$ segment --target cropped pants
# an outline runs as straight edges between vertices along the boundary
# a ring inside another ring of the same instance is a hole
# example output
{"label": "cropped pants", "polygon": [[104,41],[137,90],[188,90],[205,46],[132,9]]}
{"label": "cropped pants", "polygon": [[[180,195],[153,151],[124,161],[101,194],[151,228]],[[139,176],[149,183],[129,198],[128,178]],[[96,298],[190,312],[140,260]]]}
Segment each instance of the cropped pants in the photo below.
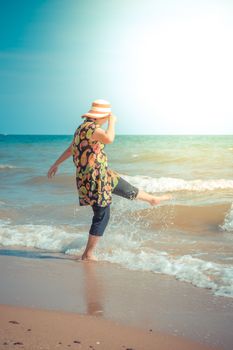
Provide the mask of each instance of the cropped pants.
{"label": "cropped pants", "polygon": [[[102,236],[106,228],[110,218],[110,203],[107,207],[102,207],[97,205],[93,205],[92,208],[94,214],[92,220],[92,224],[90,229],[89,234],[97,236]],[[112,193],[125,198],[132,200],[136,198],[138,194],[139,190],[138,188],[132,185],[122,178],[120,177],[117,185],[112,192]]]}

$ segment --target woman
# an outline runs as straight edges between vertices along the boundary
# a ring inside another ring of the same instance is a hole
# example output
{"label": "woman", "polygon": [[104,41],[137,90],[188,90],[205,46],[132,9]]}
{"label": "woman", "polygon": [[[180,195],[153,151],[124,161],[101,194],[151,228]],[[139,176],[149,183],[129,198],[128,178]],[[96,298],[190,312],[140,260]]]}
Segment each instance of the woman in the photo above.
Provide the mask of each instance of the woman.
{"label": "woman", "polygon": [[[72,155],[74,163],[76,167],[76,182],[79,195],[79,202],[80,206],[91,205],[93,213],[92,223],[86,248],[82,256],[82,260],[96,260],[93,254],[95,248],[98,241],[103,234],[110,217],[110,205],[112,201],[112,193],[131,200],[135,199],[145,201],[153,206],[164,200],[168,200],[172,196],[164,195],[159,197],[153,196],[137,188],[126,181],[116,172],[108,168],[107,157],[103,149],[105,145],[114,142],[116,117],[111,113],[111,106],[109,102],[104,100],[95,100],[92,104],[91,110],[81,117],[86,119],[76,130],[71,144],[50,168],[48,172],[49,179],[56,174],[59,165]],[[108,127],[106,131],[100,127],[106,122],[108,122]]]}

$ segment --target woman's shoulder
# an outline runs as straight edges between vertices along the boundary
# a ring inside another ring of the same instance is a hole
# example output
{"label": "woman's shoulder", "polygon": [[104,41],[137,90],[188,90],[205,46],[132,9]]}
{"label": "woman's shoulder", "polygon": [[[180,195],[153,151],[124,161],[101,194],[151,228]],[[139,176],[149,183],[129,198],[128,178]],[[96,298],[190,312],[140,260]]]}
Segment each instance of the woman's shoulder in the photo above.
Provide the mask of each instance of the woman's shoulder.
{"label": "woman's shoulder", "polygon": [[76,143],[79,143],[80,140],[85,140],[83,139],[90,140],[91,138],[96,129],[99,126],[95,121],[91,121],[87,120],[85,121],[79,125],[74,134],[74,139],[76,139]]}
{"label": "woman's shoulder", "polygon": [[91,127],[92,128],[96,128],[96,124],[95,121],[89,120],[87,120],[83,122],[80,126],[81,129],[87,129]]}

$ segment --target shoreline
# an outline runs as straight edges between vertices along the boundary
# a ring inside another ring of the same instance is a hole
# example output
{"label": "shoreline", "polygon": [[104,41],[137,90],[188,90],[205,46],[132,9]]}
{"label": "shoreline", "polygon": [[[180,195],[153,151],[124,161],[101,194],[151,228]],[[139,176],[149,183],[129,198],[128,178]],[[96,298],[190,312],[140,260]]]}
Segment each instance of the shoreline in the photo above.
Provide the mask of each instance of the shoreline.
{"label": "shoreline", "polygon": [[[47,252],[43,258],[28,257],[18,256],[0,255],[0,304],[4,307],[17,309],[17,315],[21,314],[19,308],[23,308],[46,312],[69,313],[81,317],[94,318],[98,324],[105,321],[119,324],[123,327],[134,327],[147,335],[150,328],[153,334],[166,334],[166,337],[173,337],[211,347],[227,350],[231,350],[233,339],[232,333],[233,315],[232,299],[214,296],[207,290],[197,288],[185,282],[180,282],[169,276],[146,272],[130,271],[117,265],[103,262],[93,263],[70,260],[59,254]],[[25,253],[29,253],[30,249],[25,249]],[[46,314],[45,319],[51,316]],[[134,345],[135,349],[141,348]]]}

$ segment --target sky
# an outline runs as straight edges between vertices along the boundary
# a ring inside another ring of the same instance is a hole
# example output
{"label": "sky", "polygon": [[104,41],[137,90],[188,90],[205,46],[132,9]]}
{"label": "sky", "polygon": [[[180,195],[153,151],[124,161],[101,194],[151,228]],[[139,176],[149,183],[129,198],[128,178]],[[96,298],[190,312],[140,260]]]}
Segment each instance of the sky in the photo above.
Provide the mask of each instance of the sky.
{"label": "sky", "polygon": [[105,99],[111,102],[113,112],[117,117],[116,133],[121,134],[233,134],[233,1],[229,0],[79,0],[0,0],[0,133],[11,134],[72,134],[77,126],[82,122],[81,115],[90,109],[92,101],[96,99]]}

